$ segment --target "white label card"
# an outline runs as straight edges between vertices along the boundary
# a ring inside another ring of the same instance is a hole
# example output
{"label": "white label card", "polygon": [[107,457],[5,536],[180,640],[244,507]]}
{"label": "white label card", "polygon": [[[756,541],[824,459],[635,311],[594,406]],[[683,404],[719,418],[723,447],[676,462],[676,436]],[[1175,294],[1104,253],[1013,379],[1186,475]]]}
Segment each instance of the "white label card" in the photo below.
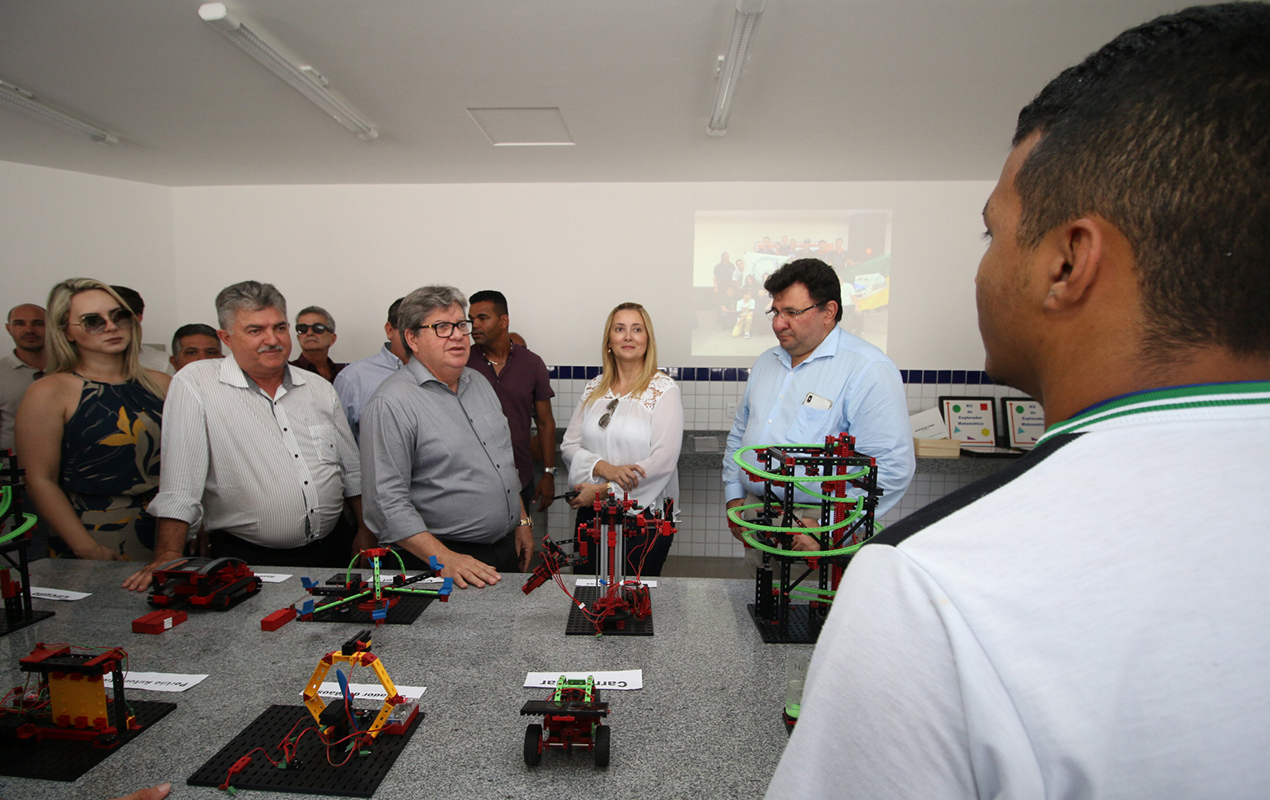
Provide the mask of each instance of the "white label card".
{"label": "white label card", "polygon": [[128,672],[124,678],[124,685],[126,689],[135,690],[144,690],[166,692],[183,692],[204,680],[209,675],[203,674],[177,674],[146,672]]}
{"label": "white label card", "polygon": [[593,677],[596,688],[611,690],[639,690],[643,688],[642,669],[633,670],[590,672],[528,672],[524,685],[525,688],[535,688],[554,689],[562,673],[566,678],[584,680],[589,676]]}
{"label": "white label card", "polygon": [[78,592],[67,590],[54,589],[31,586],[31,597],[49,600],[68,601],[77,601],[91,596],[91,593]]}
{"label": "white label card", "polygon": [[921,439],[947,439],[950,434],[938,407],[934,407],[910,416],[910,423],[914,438]]}
{"label": "white label card", "polygon": [[[575,587],[595,587],[597,584],[597,578],[578,578],[575,582]],[[642,584],[651,588],[657,588],[657,580],[641,580]]]}
{"label": "white label card", "polygon": [[[387,699],[387,693],[381,684],[349,684],[349,688],[355,699],[382,702]],[[318,689],[318,695],[323,698],[334,699],[343,696],[338,682],[323,682]],[[409,700],[418,700],[426,690],[426,687],[418,687],[395,685],[398,694]]]}
{"label": "white label card", "polygon": [[280,583],[292,577],[292,574],[264,573],[256,572],[255,576],[263,582],[270,583]]}

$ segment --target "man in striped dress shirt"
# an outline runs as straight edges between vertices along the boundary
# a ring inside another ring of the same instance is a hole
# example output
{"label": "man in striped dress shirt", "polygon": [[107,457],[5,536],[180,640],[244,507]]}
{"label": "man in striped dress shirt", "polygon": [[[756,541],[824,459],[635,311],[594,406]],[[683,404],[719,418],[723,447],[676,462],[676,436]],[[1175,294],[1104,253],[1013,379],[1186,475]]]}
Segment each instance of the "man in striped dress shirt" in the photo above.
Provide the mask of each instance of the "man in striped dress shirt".
{"label": "man in striped dress shirt", "polygon": [[[361,472],[358,451],[336,392],[330,384],[287,364],[291,343],[284,297],[272,285],[247,281],[225,288],[216,299],[220,339],[231,349],[233,358],[197,362],[182,369],[169,390],[164,408],[160,491],[147,510],[160,520],[154,560],[123,584],[138,592],[148,587],[152,568],[181,555],[189,529],[205,523],[213,557],[234,556],[254,564],[284,566],[335,566],[347,563],[356,531],[368,545],[374,539],[361,524]],[[344,521],[345,501],[351,506],[359,528]]]}

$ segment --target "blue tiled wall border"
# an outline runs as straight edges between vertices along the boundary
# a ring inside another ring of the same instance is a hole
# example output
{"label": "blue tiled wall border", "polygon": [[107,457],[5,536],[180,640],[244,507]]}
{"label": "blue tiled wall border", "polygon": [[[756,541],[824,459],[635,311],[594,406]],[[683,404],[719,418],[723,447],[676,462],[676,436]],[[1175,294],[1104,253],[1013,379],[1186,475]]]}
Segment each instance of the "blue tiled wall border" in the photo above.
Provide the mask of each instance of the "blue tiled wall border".
{"label": "blue tiled wall border", "polygon": [[[947,384],[990,385],[994,384],[986,372],[975,370],[942,370],[900,369],[902,382],[909,384]],[[749,380],[750,368],[686,367],[662,367],[664,371],[675,381],[730,382]],[[589,380],[597,376],[600,370],[598,366],[557,365],[547,367],[551,379],[566,379]]]}

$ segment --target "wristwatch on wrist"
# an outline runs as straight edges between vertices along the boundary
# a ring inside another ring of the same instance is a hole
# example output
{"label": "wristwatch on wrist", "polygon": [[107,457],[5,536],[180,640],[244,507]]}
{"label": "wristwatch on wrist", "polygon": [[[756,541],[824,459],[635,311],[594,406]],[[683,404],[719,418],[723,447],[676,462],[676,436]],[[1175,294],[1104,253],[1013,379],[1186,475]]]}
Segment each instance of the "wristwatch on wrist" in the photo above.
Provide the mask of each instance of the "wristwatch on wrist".
{"label": "wristwatch on wrist", "polygon": [[532,530],[534,527],[534,523],[532,517],[526,517],[519,520],[519,527],[523,527],[528,526]]}
{"label": "wristwatch on wrist", "polygon": [[554,477],[558,475],[557,469],[554,465],[553,467],[549,467],[544,469],[544,475],[550,475]]}

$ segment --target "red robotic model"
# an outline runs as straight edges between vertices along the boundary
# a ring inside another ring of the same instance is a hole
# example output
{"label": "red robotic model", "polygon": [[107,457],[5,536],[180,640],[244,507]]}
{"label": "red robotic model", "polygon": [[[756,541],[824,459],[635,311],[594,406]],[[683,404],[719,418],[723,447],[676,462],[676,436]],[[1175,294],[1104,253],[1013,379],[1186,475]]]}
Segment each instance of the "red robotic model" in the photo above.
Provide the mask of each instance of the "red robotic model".
{"label": "red robotic model", "polygon": [[[648,588],[642,581],[638,569],[631,580],[624,576],[627,538],[637,536],[647,537],[640,553],[632,552],[631,560],[641,566],[652,545],[655,536],[672,535],[676,532],[673,522],[673,500],[666,499],[661,510],[639,509],[625,494],[620,501],[611,493],[606,492],[594,501],[595,516],[590,522],[579,525],[576,539],[558,543],[544,536],[543,560],[521,589],[526,595],[549,580],[554,580],[572,601],[575,608],[597,633],[651,635],[651,605]],[[596,587],[579,587],[575,596],[566,586],[560,572],[562,568],[586,563],[590,548],[596,548]],[[563,545],[576,544],[576,554],[570,555],[564,551]],[[577,630],[571,623],[568,633],[586,632]]]}
{"label": "red robotic model", "polygon": [[148,602],[155,608],[167,608],[185,602],[195,606],[226,611],[261,591],[262,582],[243,560],[235,558],[206,559],[202,558],[180,558],[162,564],[152,571],[153,582]]}
{"label": "red robotic model", "polygon": [[[131,712],[125,699],[122,672],[128,655],[118,647],[90,653],[76,652],[69,645],[46,645],[40,642],[31,654],[19,660],[21,671],[40,674],[38,689],[30,692],[18,687],[5,696],[0,724],[6,735],[18,740],[39,741],[46,739],[63,739],[87,742],[98,748],[115,748],[120,742],[122,733],[139,730],[141,726]],[[104,689],[106,675],[112,676],[113,697],[109,697]]]}
{"label": "red robotic model", "polygon": [[583,679],[569,679],[562,675],[549,699],[527,701],[520,711],[522,716],[543,715],[543,722],[529,724],[526,729],[524,743],[524,758],[529,767],[540,764],[543,749],[561,749],[570,755],[574,749],[591,750],[597,767],[608,767],[610,759],[610,728],[602,722],[608,715],[608,704],[600,701],[600,692],[594,686],[593,676]]}

